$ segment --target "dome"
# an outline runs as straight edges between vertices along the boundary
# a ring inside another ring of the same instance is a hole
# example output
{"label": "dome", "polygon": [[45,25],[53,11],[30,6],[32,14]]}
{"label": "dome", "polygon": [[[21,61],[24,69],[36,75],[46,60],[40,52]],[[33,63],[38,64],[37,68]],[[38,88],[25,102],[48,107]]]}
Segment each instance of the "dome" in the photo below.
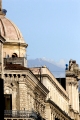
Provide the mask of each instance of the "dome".
{"label": "dome", "polygon": [[0,9],[0,35],[6,40],[3,45],[3,58],[14,57],[12,56],[19,57],[25,57],[26,55],[26,49],[28,45],[29,44],[26,44],[22,35],[20,31],[16,25],[11,21],[8,19],[7,19],[5,15],[6,15],[6,10],[4,10]]}
{"label": "dome", "polygon": [[25,42],[21,33],[17,26],[11,21],[4,16],[5,15],[0,15],[0,35],[4,37],[6,40],[6,42],[12,42],[25,43]]}

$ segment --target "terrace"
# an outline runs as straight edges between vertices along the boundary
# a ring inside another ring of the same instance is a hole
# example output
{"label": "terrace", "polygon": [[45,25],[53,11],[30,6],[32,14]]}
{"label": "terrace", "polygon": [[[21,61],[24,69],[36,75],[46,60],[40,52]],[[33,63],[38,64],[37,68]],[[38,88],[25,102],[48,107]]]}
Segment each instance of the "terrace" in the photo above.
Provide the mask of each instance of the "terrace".
{"label": "terrace", "polygon": [[22,111],[12,110],[4,110],[4,120],[45,120],[43,119],[42,119],[40,115],[33,111],[21,110]]}

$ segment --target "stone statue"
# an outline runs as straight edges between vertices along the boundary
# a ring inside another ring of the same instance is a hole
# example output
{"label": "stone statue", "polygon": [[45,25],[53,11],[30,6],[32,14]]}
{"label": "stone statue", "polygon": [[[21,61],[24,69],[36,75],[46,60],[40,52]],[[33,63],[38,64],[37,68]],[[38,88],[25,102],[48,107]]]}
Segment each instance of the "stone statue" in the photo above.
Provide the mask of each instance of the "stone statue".
{"label": "stone statue", "polygon": [[79,73],[79,68],[78,63],[77,65],[75,60],[70,60],[69,63],[69,71],[74,72],[77,76]]}
{"label": "stone statue", "polygon": [[69,71],[73,71],[73,64],[71,59],[69,62]]}

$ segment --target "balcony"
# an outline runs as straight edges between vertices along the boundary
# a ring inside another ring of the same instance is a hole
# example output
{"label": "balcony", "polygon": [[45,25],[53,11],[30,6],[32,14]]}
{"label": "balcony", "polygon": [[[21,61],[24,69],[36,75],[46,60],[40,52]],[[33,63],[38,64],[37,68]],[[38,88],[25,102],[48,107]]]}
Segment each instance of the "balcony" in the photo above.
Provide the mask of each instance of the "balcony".
{"label": "balcony", "polygon": [[39,115],[41,114],[38,114],[34,111],[22,110],[24,111],[11,110],[4,110],[4,120],[46,120]]}
{"label": "balcony", "polygon": [[28,111],[24,110],[24,111],[10,110],[4,110],[4,120],[38,120],[38,117],[36,112],[32,111]]}
{"label": "balcony", "polygon": [[14,58],[10,57],[8,58],[4,58],[4,66],[6,66],[6,64],[19,64],[25,67],[27,66],[27,61],[25,57],[12,57]]}

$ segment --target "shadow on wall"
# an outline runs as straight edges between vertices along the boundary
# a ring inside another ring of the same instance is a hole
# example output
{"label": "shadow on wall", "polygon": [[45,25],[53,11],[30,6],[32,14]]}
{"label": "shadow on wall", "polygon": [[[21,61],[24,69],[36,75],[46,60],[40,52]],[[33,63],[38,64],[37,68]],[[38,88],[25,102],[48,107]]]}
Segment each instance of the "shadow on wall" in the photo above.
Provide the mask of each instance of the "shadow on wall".
{"label": "shadow on wall", "polygon": [[80,79],[78,83],[79,84],[79,88],[78,89],[80,93]]}

